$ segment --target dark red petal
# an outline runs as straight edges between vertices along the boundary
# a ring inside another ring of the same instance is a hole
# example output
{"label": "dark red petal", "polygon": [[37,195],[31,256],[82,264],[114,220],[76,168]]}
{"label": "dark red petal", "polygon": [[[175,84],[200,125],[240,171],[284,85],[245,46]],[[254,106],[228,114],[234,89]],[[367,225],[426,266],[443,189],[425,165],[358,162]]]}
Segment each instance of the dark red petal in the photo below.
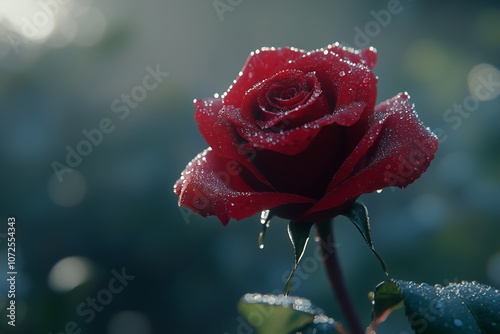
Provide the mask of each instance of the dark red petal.
{"label": "dark red petal", "polygon": [[218,115],[223,106],[223,101],[219,98],[208,98],[206,99],[195,99],[194,104],[196,109],[195,114],[195,121],[199,124],[199,128],[201,133],[205,139],[211,147],[217,140],[217,135],[214,131],[213,125],[217,122]]}
{"label": "dark red petal", "polygon": [[[225,226],[232,217],[238,220],[251,216],[256,213],[282,205],[293,203],[314,203],[313,199],[287,193],[265,192],[259,192],[253,189],[240,177],[242,166],[235,165],[234,161],[225,160],[209,148],[193,159],[182,173],[181,177],[174,186],[174,191],[179,197],[179,206],[184,206],[203,216],[216,215]],[[232,166],[228,171],[228,165]]]}
{"label": "dark red petal", "polygon": [[224,101],[225,105],[231,105],[239,107],[245,93],[255,84],[270,77],[283,68],[288,61],[296,59],[306,52],[304,51],[293,48],[262,48],[251,53],[246,62],[242,70],[240,75],[224,95]]}
{"label": "dark red petal", "polygon": [[[269,150],[288,155],[292,155],[297,154],[305,150],[323,127],[332,124],[337,124],[343,126],[350,126],[356,122],[365,109],[365,104],[362,102],[357,102],[344,107],[335,114],[326,116],[294,129],[274,132],[270,131],[264,131],[254,125],[242,123],[238,130],[239,134],[250,143],[248,147],[255,147]],[[317,100],[324,104],[318,107],[324,108],[327,101],[323,100]],[[231,111],[236,113],[239,111]],[[243,146],[245,149],[248,146]]]}
{"label": "dark red petal", "polygon": [[[421,176],[428,167],[438,146],[438,141],[436,136],[420,122],[417,115],[409,101],[408,93],[403,93],[378,105],[372,120],[372,126],[356,148],[352,157],[348,158],[338,173],[345,173],[348,168],[352,168],[352,172],[348,178],[329,191],[326,196],[317,202],[302,218],[314,213],[337,207],[365,193],[369,193],[382,188],[392,186],[405,187]],[[379,129],[381,123],[383,128]]]}
{"label": "dark red petal", "polygon": [[194,101],[196,109],[195,119],[199,124],[199,129],[209,146],[213,148],[218,154],[228,159],[236,160],[246,167],[253,175],[258,180],[265,185],[269,185],[269,183],[256,168],[251,162],[255,154],[254,150],[247,150],[240,144],[243,140],[238,134],[233,125],[228,121],[224,120],[223,113],[223,103],[222,99],[199,99]]}
{"label": "dark red petal", "polygon": [[331,50],[319,50],[307,54],[296,60],[292,61],[287,64],[287,68],[292,69],[299,69],[305,72],[315,72],[317,78],[320,83],[323,94],[327,97],[330,108],[333,109],[333,114],[338,109],[356,102],[362,101],[366,104],[367,108],[373,110],[375,105],[377,90],[376,85],[377,79],[368,66],[361,62],[355,63],[347,59],[342,58],[339,54]]}
{"label": "dark red petal", "polygon": [[369,47],[364,49],[363,48],[360,52],[361,54],[361,58],[365,60],[368,67],[372,69],[376,65],[377,59],[377,52],[375,48],[373,47]]}
{"label": "dark red petal", "polygon": [[265,150],[259,151],[255,158],[254,163],[266,178],[272,181],[273,187],[278,191],[300,195],[319,200],[324,196],[327,187],[335,172],[340,166],[343,160],[344,154],[343,140],[344,128],[336,124],[324,126],[315,138],[310,143],[308,147],[300,153],[289,155],[269,150]]}
{"label": "dark red petal", "polygon": [[326,49],[331,50],[339,54],[343,58],[348,59],[352,62],[357,63],[363,63],[371,69],[374,67],[377,61],[377,52],[375,48],[369,47],[364,49],[358,50],[348,47],[346,47],[338,43],[326,46]]}
{"label": "dark red petal", "polygon": [[[364,134],[359,142],[354,149],[349,155],[337,172],[336,172],[327,189],[327,193],[331,191],[340,183],[348,178],[352,174],[355,167],[365,156],[368,150],[372,147],[379,135],[384,125],[384,122],[379,120],[372,116],[369,128]],[[346,132],[346,137],[356,136],[355,131],[349,131],[350,129]]]}
{"label": "dark red petal", "polygon": [[[310,86],[310,90],[305,97],[307,101],[302,101],[303,103],[292,109],[279,112],[272,112],[264,109],[259,105],[258,100],[265,92],[268,81],[264,81],[248,91],[243,100],[239,115],[232,114],[228,115],[235,123],[241,125],[254,123],[259,129],[269,129],[272,131],[277,132],[281,130],[294,128],[322,117],[329,113],[329,108],[325,97],[321,95],[321,88],[313,73],[304,74],[300,72],[300,78],[307,81]],[[282,78],[286,78],[300,71],[292,71],[288,70],[279,72],[269,80],[279,80]],[[245,121],[243,124],[241,120]]]}

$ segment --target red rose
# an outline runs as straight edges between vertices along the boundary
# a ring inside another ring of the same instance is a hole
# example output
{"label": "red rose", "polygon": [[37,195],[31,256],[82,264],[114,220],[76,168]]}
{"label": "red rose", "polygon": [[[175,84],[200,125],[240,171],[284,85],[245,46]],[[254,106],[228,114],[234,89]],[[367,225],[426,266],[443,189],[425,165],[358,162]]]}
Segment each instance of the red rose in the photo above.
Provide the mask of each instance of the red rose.
{"label": "red rose", "polygon": [[362,194],[389,186],[405,187],[419,177],[427,168],[437,148],[437,138],[420,122],[405,92],[375,106],[377,78],[371,70],[376,62],[376,51],[372,48],[355,50],[336,44],[322,49],[309,52],[292,48],[265,48],[252,52],[234,84],[219,98],[195,100],[196,112],[195,119],[199,124],[199,128],[210,147],[190,162],[175,185],[174,190],[179,196],[179,204],[188,208],[203,216],[216,215],[224,225],[232,218],[241,219],[271,208],[274,215],[297,221],[315,222],[331,218],[345,211]]}

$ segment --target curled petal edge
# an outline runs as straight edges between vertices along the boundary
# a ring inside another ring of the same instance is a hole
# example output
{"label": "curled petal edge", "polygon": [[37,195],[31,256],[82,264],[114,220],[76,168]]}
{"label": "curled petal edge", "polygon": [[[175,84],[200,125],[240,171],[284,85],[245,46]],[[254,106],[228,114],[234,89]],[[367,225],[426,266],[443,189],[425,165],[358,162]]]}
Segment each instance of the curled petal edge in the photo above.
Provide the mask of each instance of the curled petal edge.
{"label": "curled petal edge", "polygon": [[339,183],[312,207],[299,218],[306,221],[308,216],[340,206],[349,201],[355,199],[363,193],[369,193],[387,187],[396,186],[403,189],[420,177],[427,169],[438,147],[438,139],[431,131],[422,124],[409,101],[409,94],[401,93],[393,98],[377,105],[374,116],[374,123],[366,135],[378,135],[368,142],[365,135],[356,149],[360,152],[359,156],[367,159],[356,164],[346,160],[345,165],[354,165],[351,176]]}
{"label": "curled petal edge", "polygon": [[259,212],[277,207],[286,204],[297,203],[295,204],[314,203],[314,199],[287,193],[279,193],[271,191],[256,191],[246,184],[233,167],[230,173],[227,169],[227,162],[209,148],[191,161],[183,172],[181,177],[174,186],[174,192],[179,195],[179,206],[184,206],[205,217],[213,215],[217,216],[223,225],[227,224],[232,217],[238,220],[254,215]]}

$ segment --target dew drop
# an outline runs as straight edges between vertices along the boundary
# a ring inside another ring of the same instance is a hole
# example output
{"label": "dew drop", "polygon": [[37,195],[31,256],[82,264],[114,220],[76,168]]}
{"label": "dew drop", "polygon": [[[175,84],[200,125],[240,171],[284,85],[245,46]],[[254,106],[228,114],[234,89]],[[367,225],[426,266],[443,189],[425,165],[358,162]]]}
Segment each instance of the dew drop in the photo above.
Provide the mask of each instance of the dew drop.
{"label": "dew drop", "polygon": [[217,93],[215,93],[214,96],[214,98],[219,98],[219,94]]}
{"label": "dew drop", "polygon": [[339,74],[339,76],[343,77],[344,75],[345,77],[345,72],[344,71],[340,71]]}
{"label": "dew drop", "polygon": [[375,193],[382,193],[383,189],[379,189],[375,191],[377,192]]}
{"label": "dew drop", "polygon": [[265,210],[261,212],[260,221],[261,224],[264,225],[268,223],[270,219],[269,214],[270,216],[270,210]]}
{"label": "dew drop", "polygon": [[266,210],[261,212],[261,214],[260,221],[262,225],[262,229],[259,233],[258,240],[258,245],[260,249],[264,249],[265,234],[267,229],[270,225],[270,210]]}
{"label": "dew drop", "polygon": [[269,224],[265,224],[262,229],[259,233],[258,238],[258,246],[260,249],[264,249],[265,233],[267,229],[268,226],[269,228]]}
{"label": "dew drop", "polygon": [[454,320],[453,322],[456,327],[460,327],[463,326],[463,322],[459,319],[454,319]]}

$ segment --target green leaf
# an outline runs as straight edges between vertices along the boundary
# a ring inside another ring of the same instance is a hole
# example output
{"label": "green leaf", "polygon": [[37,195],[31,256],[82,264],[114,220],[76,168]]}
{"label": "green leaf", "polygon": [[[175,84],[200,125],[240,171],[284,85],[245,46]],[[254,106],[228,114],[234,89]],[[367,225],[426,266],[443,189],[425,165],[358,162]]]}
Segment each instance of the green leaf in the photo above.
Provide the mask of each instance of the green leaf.
{"label": "green leaf", "polygon": [[316,307],[307,299],[296,297],[287,297],[283,295],[273,295],[247,294],[241,298],[238,304],[238,310],[242,317],[260,334],[268,334],[309,333],[326,334],[335,333],[332,329],[343,328],[332,319],[323,315],[324,311]]}
{"label": "green leaf", "polygon": [[369,220],[368,212],[366,207],[363,203],[359,202],[355,202],[351,209],[347,212],[342,214],[349,219],[356,227],[361,234],[365,241],[379,261],[385,274],[388,275],[388,270],[386,265],[383,260],[375,249],[373,243],[371,235],[371,230]]}
{"label": "green leaf", "polygon": [[377,325],[385,319],[392,309],[402,300],[405,307],[405,312],[414,331],[421,334],[454,334],[458,333],[477,334],[500,334],[500,291],[488,286],[473,282],[453,283],[445,287],[439,285],[433,286],[397,280],[390,280],[377,285],[374,295],[374,307],[372,316],[374,321],[370,326],[373,331],[368,333],[373,333]]}
{"label": "green leaf", "polygon": [[381,283],[376,287],[375,292],[370,295],[373,304],[372,317],[373,321],[368,328],[366,332],[368,334],[375,333],[376,327],[385,320],[392,311],[401,307],[403,302],[403,297],[399,288],[397,284],[391,281],[387,281]]}
{"label": "green leaf", "polygon": [[334,321],[333,319],[323,315],[317,315],[312,322],[298,329],[294,330],[293,334],[328,334],[343,333],[341,334],[347,333],[340,324]]}
{"label": "green leaf", "polygon": [[284,295],[287,296],[291,289],[292,285],[293,277],[300,261],[305,251],[309,238],[310,230],[313,224],[312,223],[298,222],[291,221],[288,226],[288,234],[294,250],[295,259],[293,268],[289,276],[285,285],[284,291]]}

